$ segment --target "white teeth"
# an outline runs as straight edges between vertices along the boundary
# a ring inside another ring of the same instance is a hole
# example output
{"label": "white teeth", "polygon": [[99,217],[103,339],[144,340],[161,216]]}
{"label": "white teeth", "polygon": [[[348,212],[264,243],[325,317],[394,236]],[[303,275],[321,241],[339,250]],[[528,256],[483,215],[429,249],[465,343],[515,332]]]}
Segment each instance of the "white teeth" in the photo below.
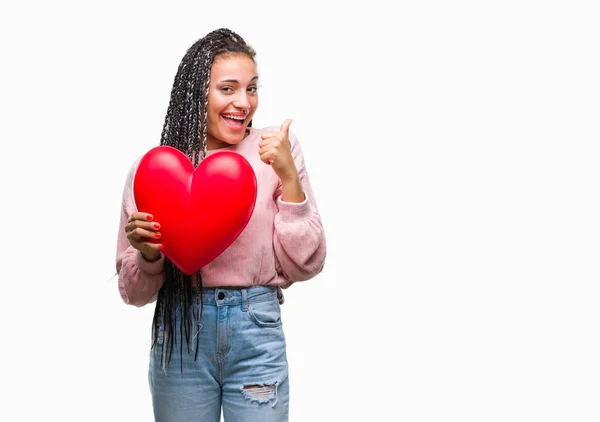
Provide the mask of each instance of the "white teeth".
{"label": "white teeth", "polygon": [[244,117],[235,116],[229,115],[223,115],[223,117],[229,118],[231,119],[243,121],[246,118]]}

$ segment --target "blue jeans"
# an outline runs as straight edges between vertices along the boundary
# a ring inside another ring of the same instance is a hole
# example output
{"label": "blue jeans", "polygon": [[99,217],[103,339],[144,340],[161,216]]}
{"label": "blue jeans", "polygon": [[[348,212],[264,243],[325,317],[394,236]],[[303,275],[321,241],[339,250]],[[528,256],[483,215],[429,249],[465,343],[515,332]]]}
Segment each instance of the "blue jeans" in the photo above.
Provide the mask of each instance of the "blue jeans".
{"label": "blue jeans", "polygon": [[[202,300],[202,315],[200,323],[194,319],[192,335],[200,335],[197,360],[194,360],[196,339],[191,340],[189,354],[184,338],[182,358],[180,363],[180,339],[181,308],[177,309],[176,327],[177,331],[177,340],[174,345],[171,361],[167,365],[167,356],[163,356],[165,361],[161,368],[161,355],[164,351],[163,333],[164,327],[160,326],[157,346],[151,352],[149,371],[149,381],[155,418],[159,422],[181,422],[186,421],[219,422],[222,406],[224,422],[288,422],[289,394],[288,369],[285,339],[282,327],[279,302],[276,287],[256,286],[245,289],[230,289],[226,288],[204,289]],[[199,303],[199,296],[192,312],[196,318]]]}

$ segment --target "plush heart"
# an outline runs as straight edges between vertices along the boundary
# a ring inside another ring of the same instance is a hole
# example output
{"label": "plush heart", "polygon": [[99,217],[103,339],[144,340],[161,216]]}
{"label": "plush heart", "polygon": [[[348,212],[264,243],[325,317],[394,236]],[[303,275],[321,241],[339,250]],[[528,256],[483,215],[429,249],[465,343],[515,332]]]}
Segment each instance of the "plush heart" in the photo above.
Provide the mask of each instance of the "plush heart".
{"label": "plush heart", "polygon": [[204,159],[196,169],[186,155],[173,147],[160,146],[152,149],[143,156],[136,171],[133,184],[134,197],[138,211],[152,214],[156,222],[160,223],[161,242],[164,246],[163,254],[184,273],[189,275],[194,273],[213,260],[234,242],[247,225],[254,209],[257,193],[257,181],[252,167],[244,157],[234,152],[228,151],[217,152]]}

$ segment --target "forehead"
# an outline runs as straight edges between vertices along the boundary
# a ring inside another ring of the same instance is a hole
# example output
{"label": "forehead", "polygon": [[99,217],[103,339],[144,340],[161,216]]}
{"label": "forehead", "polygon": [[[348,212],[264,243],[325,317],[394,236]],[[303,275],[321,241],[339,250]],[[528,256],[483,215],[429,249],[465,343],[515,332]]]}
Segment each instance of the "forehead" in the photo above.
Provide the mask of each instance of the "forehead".
{"label": "forehead", "polygon": [[216,57],[213,63],[211,71],[211,80],[230,79],[250,79],[256,76],[256,66],[252,59],[244,54],[232,54],[228,55],[224,55]]}

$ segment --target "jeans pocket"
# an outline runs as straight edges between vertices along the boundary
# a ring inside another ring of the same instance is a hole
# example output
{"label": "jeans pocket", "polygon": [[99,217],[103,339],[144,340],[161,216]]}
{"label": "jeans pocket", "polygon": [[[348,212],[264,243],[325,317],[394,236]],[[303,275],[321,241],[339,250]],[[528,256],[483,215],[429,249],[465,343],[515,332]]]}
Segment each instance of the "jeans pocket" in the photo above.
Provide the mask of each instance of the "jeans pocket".
{"label": "jeans pocket", "polygon": [[252,302],[248,304],[248,313],[253,322],[260,327],[266,327],[275,328],[282,325],[281,317],[280,306],[277,300],[269,300],[271,301],[257,302]]}

